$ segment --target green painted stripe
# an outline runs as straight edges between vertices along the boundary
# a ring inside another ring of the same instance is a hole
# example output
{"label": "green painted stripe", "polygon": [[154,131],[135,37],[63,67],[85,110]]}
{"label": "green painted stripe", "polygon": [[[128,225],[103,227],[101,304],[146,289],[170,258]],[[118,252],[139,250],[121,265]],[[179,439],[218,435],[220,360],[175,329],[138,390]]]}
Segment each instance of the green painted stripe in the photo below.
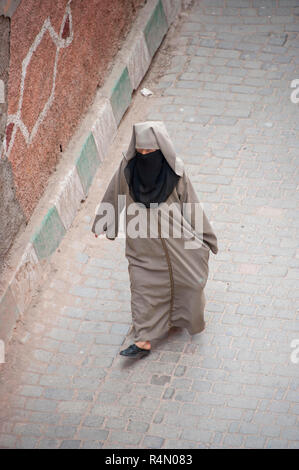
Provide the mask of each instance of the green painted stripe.
{"label": "green painted stripe", "polygon": [[147,45],[151,58],[153,57],[155,53],[162,41],[162,40],[168,29],[167,19],[162,5],[161,0],[159,0],[155,8],[144,29],[144,34]]}
{"label": "green painted stripe", "polygon": [[129,105],[130,105],[132,93],[132,88],[127,67],[125,67],[121,75],[112,90],[110,100],[113,112],[116,121],[117,127],[121,120],[121,119]]}
{"label": "green painted stripe", "polygon": [[85,195],[87,195],[90,186],[94,176],[97,169],[100,164],[100,160],[97,147],[92,133],[90,133],[83,146],[79,157],[76,162],[76,166],[78,173]]}
{"label": "green painted stripe", "polygon": [[55,206],[52,206],[42,221],[41,225],[37,231],[33,236],[31,240],[33,244],[35,250],[39,259],[45,258],[52,254],[59,245],[61,240],[66,232],[65,228],[61,220],[57,210]]}

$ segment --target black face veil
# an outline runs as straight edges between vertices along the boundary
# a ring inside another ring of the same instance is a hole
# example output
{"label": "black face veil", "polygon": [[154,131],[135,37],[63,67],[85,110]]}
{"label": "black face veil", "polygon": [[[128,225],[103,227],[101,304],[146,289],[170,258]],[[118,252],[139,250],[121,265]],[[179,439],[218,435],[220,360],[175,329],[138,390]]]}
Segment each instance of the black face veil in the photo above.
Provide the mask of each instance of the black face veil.
{"label": "black face veil", "polygon": [[129,160],[124,172],[129,188],[131,197],[135,202],[139,202],[143,204],[148,208],[150,207],[150,203],[161,203],[166,201],[176,185],[180,176],[174,172],[168,163],[160,149],[153,150],[154,151],[144,155],[136,151],[135,156]]}

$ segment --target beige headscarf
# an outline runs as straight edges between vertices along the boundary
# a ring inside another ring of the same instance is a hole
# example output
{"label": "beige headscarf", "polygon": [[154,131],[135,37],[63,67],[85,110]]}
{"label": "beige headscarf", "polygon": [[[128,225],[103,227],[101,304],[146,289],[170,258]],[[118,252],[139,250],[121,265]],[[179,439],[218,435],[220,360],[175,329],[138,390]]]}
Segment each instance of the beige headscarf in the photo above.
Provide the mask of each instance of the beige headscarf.
{"label": "beige headscarf", "polygon": [[184,165],[182,160],[177,156],[172,142],[170,138],[164,123],[161,121],[144,121],[146,122],[135,123],[133,126],[133,131],[128,149],[124,156],[128,161],[135,156],[136,148],[155,149],[160,149],[168,163],[173,170],[177,175],[182,176],[184,171]]}

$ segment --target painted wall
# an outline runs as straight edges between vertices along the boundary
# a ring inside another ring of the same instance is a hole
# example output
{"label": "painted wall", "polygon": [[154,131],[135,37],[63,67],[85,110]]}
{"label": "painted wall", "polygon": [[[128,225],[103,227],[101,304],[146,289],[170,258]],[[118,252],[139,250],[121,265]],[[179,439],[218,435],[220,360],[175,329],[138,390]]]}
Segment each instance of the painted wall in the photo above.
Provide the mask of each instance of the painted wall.
{"label": "painted wall", "polygon": [[[8,158],[0,158],[0,253],[0,273],[4,264],[4,258],[21,226],[25,227],[25,216],[17,198],[12,167],[11,163]],[[8,101],[8,86],[10,55],[10,39],[11,17],[20,2],[11,0],[0,1],[0,155],[6,128]]]}
{"label": "painted wall", "polygon": [[[0,174],[0,196],[2,201],[10,200],[9,204],[2,203],[0,213],[0,264],[22,223],[27,222],[36,206],[61,155],[80,120],[92,102],[96,89],[102,85],[113,63],[113,59],[130,29],[139,8],[145,4],[145,0],[54,0],[3,0],[2,5],[2,13],[0,25],[0,35],[6,36],[6,51],[3,56],[9,57],[9,73],[3,74],[5,81],[7,108],[6,127],[0,124],[0,135],[4,133],[3,144],[0,156],[1,165]],[[7,212],[6,207],[11,204],[15,208],[13,213]]]}

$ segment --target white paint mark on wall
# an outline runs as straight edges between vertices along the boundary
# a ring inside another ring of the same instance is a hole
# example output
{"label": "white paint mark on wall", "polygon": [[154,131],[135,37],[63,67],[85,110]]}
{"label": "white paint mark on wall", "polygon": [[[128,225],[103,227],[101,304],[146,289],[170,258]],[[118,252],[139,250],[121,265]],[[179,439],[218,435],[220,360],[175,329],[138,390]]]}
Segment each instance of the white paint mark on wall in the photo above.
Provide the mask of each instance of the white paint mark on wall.
{"label": "white paint mark on wall", "polygon": [[[72,17],[70,5],[73,0],[69,0],[66,6],[59,33],[58,35],[53,28],[49,17],[45,20],[41,29],[35,38],[27,54],[22,63],[22,71],[19,100],[17,112],[14,114],[7,116],[7,129],[10,124],[14,124],[12,132],[7,146],[6,135],[4,138],[2,151],[0,147],[0,158],[8,157],[13,147],[16,133],[18,129],[22,132],[24,138],[27,145],[31,144],[41,124],[45,118],[49,109],[53,102],[55,94],[56,79],[57,67],[60,49],[66,48],[72,43],[73,39]],[[43,37],[48,32],[56,47],[56,52],[54,65],[52,73],[52,88],[48,99],[38,117],[30,133],[21,118],[22,105],[24,90],[24,85],[28,66],[37,48],[41,42]],[[67,20],[69,24],[69,34],[67,38],[63,39],[63,33]]]}

